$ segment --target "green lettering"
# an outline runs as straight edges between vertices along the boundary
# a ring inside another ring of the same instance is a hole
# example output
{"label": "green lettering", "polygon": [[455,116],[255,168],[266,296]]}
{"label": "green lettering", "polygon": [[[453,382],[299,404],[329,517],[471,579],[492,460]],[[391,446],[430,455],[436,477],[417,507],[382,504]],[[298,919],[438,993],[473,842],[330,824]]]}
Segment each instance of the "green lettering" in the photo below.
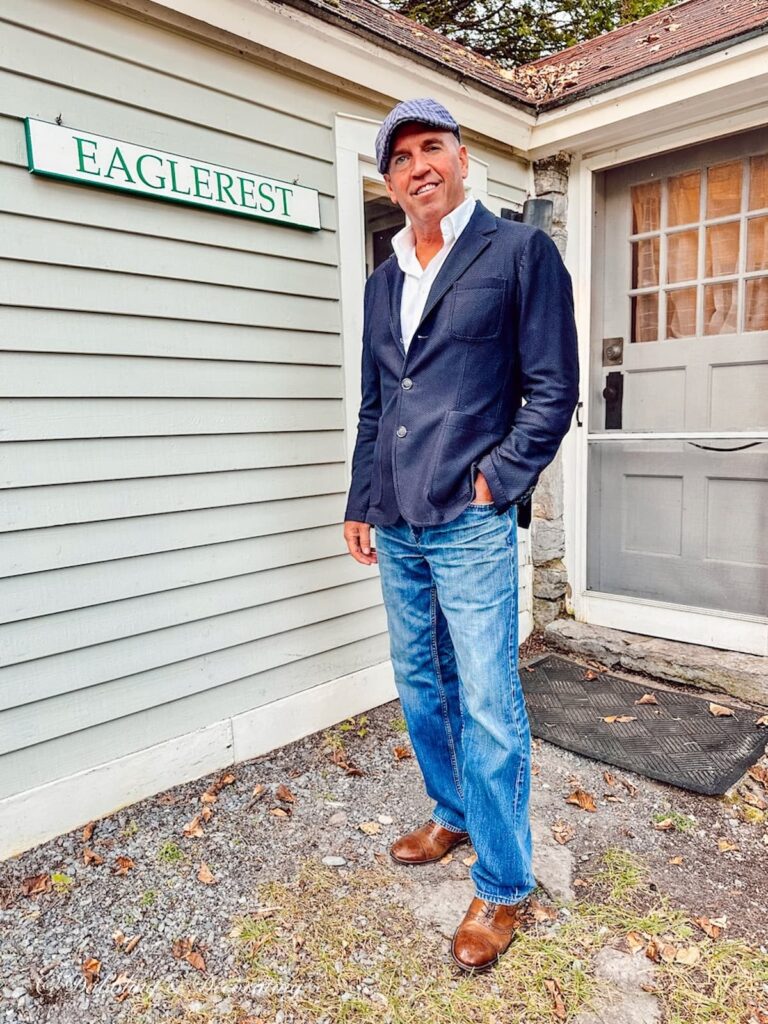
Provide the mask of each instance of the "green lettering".
{"label": "green lettering", "polygon": [[135,183],[128,169],[127,165],[119,147],[115,147],[115,149],[107,171],[104,178],[111,178],[113,170],[117,167],[124,175],[127,182]]}
{"label": "green lettering", "polygon": [[293,189],[287,188],[280,186],[275,186],[275,190],[281,193],[283,198],[283,208],[282,213],[286,216],[290,215],[287,206],[287,194],[293,195]]}
{"label": "green lettering", "polygon": [[176,173],[177,161],[169,159],[168,162],[170,168],[171,184],[171,190],[175,193],[181,195],[190,195],[190,189],[182,190],[177,188]]}
{"label": "green lettering", "polygon": [[[238,205],[236,198],[232,194],[230,190],[234,184],[234,180],[228,173],[215,171],[218,199],[219,202],[224,202],[223,193],[226,193],[229,200],[234,206]],[[223,184],[222,179],[227,179],[227,184]]]}
{"label": "green lettering", "polygon": [[143,172],[143,163],[148,160],[156,160],[162,168],[163,162],[161,157],[151,153],[145,153],[138,157],[136,164],[136,172],[139,179],[147,186],[154,189],[161,189],[165,188],[166,181],[165,177],[159,175],[154,183],[146,178]]}
{"label": "green lettering", "polygon": [[[255,180],[248,178],[239,177],[241,202],[242,207],[256,209],[258,206],[253,189],[255,185]],[[247,198],[254,201],[252,203],[246,202]],[[246,185],[250,187],[250,191],[246,191]]]}
{"label": "green lettering", "polygon": [[193,174],[195,195],[202,198],[213,199],[212,194],[203,194],[201,191],[201,185],[209,189],[210,185],[208,178],[201,182],[201,174],[210,175],[210,169],[191,164]]}
{"label": "green lettering", "polygon": [[[96,176],[100,176],[100,169],[94,170],[87,169],[84,165],[84,160],[90,160],[96,163],[95,152],[98,146],[97,141],[73,136],[74,141],[76,142],[78,158],[78,171]],[[84,152],[83,145],[90,145],[94,147],[93,151],[89,153]]]}
{"label": "green lettering", "polygon": [[271,190],[273,186],[268,182],[260,182],[258,189],[259,197],[266,203],[271,204],[267,207],[260,207],[266,212],[272,212],[275,207],[275,199],[270,195],[265,195],[265,190]]}

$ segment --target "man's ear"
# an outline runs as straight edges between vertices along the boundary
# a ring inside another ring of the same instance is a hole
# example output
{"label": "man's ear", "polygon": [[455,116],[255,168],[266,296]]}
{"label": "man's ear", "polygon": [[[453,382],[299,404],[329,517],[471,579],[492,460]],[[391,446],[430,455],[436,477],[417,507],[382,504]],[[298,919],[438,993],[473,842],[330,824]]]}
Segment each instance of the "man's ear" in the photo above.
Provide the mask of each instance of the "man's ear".
{"label": "man's ear", "polygon": [[458,152],[459,156],[459,160],[462,172],[462,177],[465,178],[468,176],[469,166],[469,154],[466,145],[460,144]]}

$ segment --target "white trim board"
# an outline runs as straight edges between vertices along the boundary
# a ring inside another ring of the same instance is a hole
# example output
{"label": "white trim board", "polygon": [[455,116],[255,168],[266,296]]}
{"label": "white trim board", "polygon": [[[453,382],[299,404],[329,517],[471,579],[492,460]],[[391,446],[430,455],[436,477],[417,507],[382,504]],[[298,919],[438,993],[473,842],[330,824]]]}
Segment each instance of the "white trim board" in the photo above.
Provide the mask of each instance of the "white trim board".
{"label": "white trim board", "polygon": [[1,800],[0,805],[0,861],[171,787],[194,780],[235,763],[261,755],[392,700],[397,696],[389,660],[338,678],[204,728]]}

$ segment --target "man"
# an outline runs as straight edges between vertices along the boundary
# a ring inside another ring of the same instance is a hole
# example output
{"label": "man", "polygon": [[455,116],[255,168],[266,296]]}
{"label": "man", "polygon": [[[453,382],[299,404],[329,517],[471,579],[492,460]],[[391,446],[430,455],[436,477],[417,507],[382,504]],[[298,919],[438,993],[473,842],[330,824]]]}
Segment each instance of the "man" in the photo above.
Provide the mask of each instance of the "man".
{"label": "man", "polygon": [[[458,966],[470,972],[490,966],[508,948],[519,921],[519,905],[535,886],[529,816],[530,732],[517,668],[518,624],[517,510],[529,517],[529,498],[541,470],[552,460],[567,429],[577,400],[578,365],[570,278],[552,241],[538,228],[499,219],[464,192],[469,157],[452,114],[431,98],[399,103],[385,118],[376,140],[377,161],[390,197],[406,214],[410,224],[393,238],[394,253],[371,276],[366,285],[362,369],[362,398],[344,530],[350,554],[365,566],[378,562],[389,628],[395,680],[413,747],[435,809],[429,822],[395,842],[390,853],[399,864],[430,864],[470,837],[478,857],[471,871],[477,893],[453,938],[452,953]],[[370,524],[376,527],[377,550],[371,547]]]}

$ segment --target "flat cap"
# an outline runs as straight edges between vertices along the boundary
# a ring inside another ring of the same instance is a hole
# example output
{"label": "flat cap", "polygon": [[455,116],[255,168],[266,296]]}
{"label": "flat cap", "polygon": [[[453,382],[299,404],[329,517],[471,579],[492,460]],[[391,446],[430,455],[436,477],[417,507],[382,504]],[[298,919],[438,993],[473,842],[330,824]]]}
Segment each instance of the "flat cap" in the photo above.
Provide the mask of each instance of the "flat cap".
{"label": "flat cap", "polygon": [[460,142],[460,129],[458,123],[444,106],[432,98],[418,98],[404,101],[396,105],[386,116],[377,135],[375,144],[378,171],[383,174],[388,171],[392,141],[395,133],[403,124],[415,122],[443,130],[452,132]]}

